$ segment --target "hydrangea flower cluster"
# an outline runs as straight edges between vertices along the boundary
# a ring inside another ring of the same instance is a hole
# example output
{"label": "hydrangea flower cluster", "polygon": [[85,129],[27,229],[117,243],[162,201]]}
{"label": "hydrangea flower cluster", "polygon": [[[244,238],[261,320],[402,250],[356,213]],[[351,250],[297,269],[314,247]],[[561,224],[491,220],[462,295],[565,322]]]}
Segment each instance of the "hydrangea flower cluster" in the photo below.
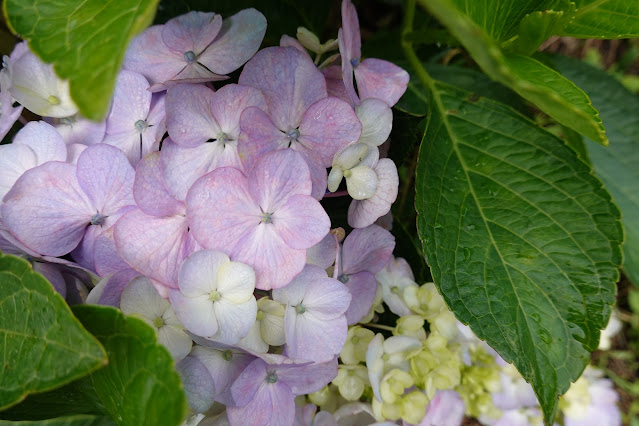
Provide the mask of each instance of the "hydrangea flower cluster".
{"label": "hydrangea flower cluster", "polygon": [[[21,42],[4,62],[0,77],[0,136],[4,137],[25,107],[44,119],[27,123],[9,144],[0,146],[0,250],[26,257],[69,302],[113,305],[148,322],[175,360],[194,416],[189,425],[209,417],[209,424],[254,425],[384,424],[459,425],[467,414],[491,425],[541,421],[531,388],[491,349],[455,320],[432,283],[418,285],[406,260],[392,256],[395,244],[388,215],[400,184],[395,163],[381,155],[379,147],[389,139],[393,117],[391,108],[407,89],[408,73],[394,64],[375,58],[361,59],[361,40],[356,10],[350,0],[342,0],[342,25],[335,39],[324,42],[302,27],[295,38],[284,35],[279,45],[259,50],[267,26],[263,14],[251,8],[226,18],[214,13],[192,12],[146,30],[132,42],[117,81],[109,114],[102,123],[92,123],[78,115],[67,86]],[[565,398],[565,419],[576,418],[576,404],[605,403],[614,422],[614,397],[606,381],[595,376],[584,378],[578,396]],[[321,201],[326,196],[351,196],[347,222],[351,232],[334,226]],[[387,309],[397,318],[394,327],[378,323],[379,315]],[[237,83],[222,83],[242,66]]]}

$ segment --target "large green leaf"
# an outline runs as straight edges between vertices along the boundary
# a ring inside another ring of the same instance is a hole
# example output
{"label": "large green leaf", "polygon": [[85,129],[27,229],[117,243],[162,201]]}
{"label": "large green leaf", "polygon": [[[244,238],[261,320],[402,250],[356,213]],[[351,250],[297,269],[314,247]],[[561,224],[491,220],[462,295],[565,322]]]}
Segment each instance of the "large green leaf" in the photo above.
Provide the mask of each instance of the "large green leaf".
{"label": "large green leaf", "polygon": [[13,256],[0,254],[0,353],[3,359],[2,374],[0,374],[0,409],[10,406],[24,399],[27,394],[46,391],[62,385],[89,373],[107,362],[104,350],[101,346],[82,326],[72,314],[65,301],[42,276],[35,272],[26,260]]}
{"label": "large green leaf", "polygon": [[532,384],[548,422],[553,420],[558,398],[580,375],[590,359],[590,352],[597,348],[601,329],[606,326],[615,297],[615,285],[622,256],[620,246],[623,235],[618,210],[587,166],[563,142],[504,105],[488,99],[472,100],[468,92],[439,83],[433,83],[431,117],[422,143],[418,161],[416,208],[418,215],[418,228],[434,280],[449,306],[462,322],[469,324],[478,337],[487,341],[506,361],[514,363],[525,379]]}
{"label": "large green leaf", "polygon": [[632,0],[572,0],[576,5],[577,9],[573,18],[568,25],[558,32],[560,35],[584,38],[596,38],[609,39],[630,38],[639,37],[639,2]]}
{"label": "large green leaf", "polygon": [[553,61],[562,74],[580,84],[598,107],[608,131],[612,144],[605,148],[588,141],[586,146],[596,173],[603,181],[621,210],[626,236],[624,246],[624,269],[626,273],[635,284],[639,285],[639,114],[639,97],[629,91],[613,77],[594,67],[575,59],[556,57]]}
{"label": "large green leaf", "polygon": [[37,421],[8,421],[0,420],[0,426],[111,426],[115,424],[107,417],[87,415],[75,415],[73,416],[69,416]]}
{"label": "large green leaf", "polygon": [[560,123],[604,145],[608,143],[601,120],[586,94],[571,82],[540,62],[526,56],[502,52],[496,41],[492,38],[469,16],[457,9],[451,0],[418,0],[443,23],[464,46],[487,75],[493,79],[511,88],[521,96],[531,102]]}
{"label": "large green leaf", "polygon": [[165,347],[158,343],[154,329],[138,318],[126,316],[116,308],[88,305],[78,305],[73,307],[73,312],[89,331],[99,339],[106,349],[110,363],[87,378],[90,382],[103,408],[119,425],[132,426],[144,425],[169,426],[180,425],[186,412],[186,401],[179,376],[175,370],[173,359]]}
{"label": "large green leaf", "polygon": [[95,120],[101,120],[106,113],[114,87],[116,75],[120,68],[128,44],[134,35],[147,27],[152,21],[158,0],[5,0],[3,6],[7,22],[14,32],[30,42],[31,49],[46,62],[53,63],[57,74],[64,79],[69,79],[71,96],[85,117]]}

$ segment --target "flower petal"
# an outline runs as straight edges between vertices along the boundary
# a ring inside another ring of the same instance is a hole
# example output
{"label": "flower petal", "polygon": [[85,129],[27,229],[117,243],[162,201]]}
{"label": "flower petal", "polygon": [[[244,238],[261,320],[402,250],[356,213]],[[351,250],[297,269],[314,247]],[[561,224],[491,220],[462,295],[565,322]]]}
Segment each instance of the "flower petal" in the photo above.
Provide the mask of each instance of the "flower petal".
{"label": "flower petal", "polygon": [[395,246],[395,239],[391,233],[377,225],[372,225],[365,228],[355,229],[347,236],[343,244],[342,255],[342,271],[347,274],[353,274],[362,271],[367,271],[375,274],[382,270],[390,258]]}
{"label": "flower petal", "polygon": [[265,97],[269,108],[270,116],[276,126],[281,130],[287,132],[298,127],[305,112],[313,103],[327,96],[324,77],[310,59],[293,47],[270,47],[261,50],[247,63],[242,72],[239,79],[240,84],[254,87],[261,90]]}
{"label": "flower petal", "polygon": [[289,137],[277,128],[266,113],[257,107],[248,107],[242,113],[240,119],[240,126],[241,130],[238,141],[238,150],[242,163],[247,170],[251,170],[259,159],[268,152],[289,147],[290,141]]}
{"label": "flower petal", "polygon": [[161,83],[172,78],[180,72],[186,65],[183,54],[183,52],[171,52],[162,39],[163,25],[156,25],[148,28],[132,40],[127,51],[124,61],[124,69],[130,70],[143,74],[151,84]]}
{"label": "flower petal", "polygon": [[241,11],[224,20],[221,31],[209,47],[199,56],[198,61],[215,73],[221,75],[227,74],[236,70],[256,53],[260,46],[266,30],[266,18],[254,8],[241,10]]}
{"label": "flower petal", "polygon": [[166,124],[169,135],[176,144],[190,148],[198,146],[210,139],[216,139],[221,130],[211,111],[211,106],[215,93],[206,86],[199,84],[179,84],[167,90],[165,106],[166,110]]}
{"label": "flower petal", "polygon": [[106,120],[106,134],[110,135],[125,132],[131,130],[135,130],[135,123],[139,120],[146,120],[150,107],[152,94],[147,91],[149,84],[146,78],[141,74],[132,71],[122,70],[117,77],[111,108]]}
{"label": "flower petal", "polygon": [[59,161],[64,162],[67,158],[67,152],[66,145],[62,137],[54,127],[43,121],[31,121],[24,126],[16,135],[13,141],[14,144],[27,145],[32,149],[36,156],[36,160],[38,165],[42,164],[48,161]]}
{"label": "flower petal", "polygon": [[292,150],[286,149],[271,152],[261,157],[249,173],[248,180],[248,186],[252,195],[253,199],[257,201],[264,212],[275,213],[294,195],[311,195],[312,186],[309,169],[306,163],[300,155]]}
{"label": "flower petal", "polygon": [[178,288],[178,270],[183,261],[195,248],[189,234],[185,218],[181,216],[162,217],[162,218],[147,215],[138,208],[127,213],[119,219],[115,226],[114,237],[118,253],[132,268],[152,279],[171,288]]}
{"label": "flower petal", "polygon": [[392,109],[384,101],[374,98],[367,98],[362,100],[361,104],[355,107],[355,111],[362,125],[362,133],[358,142],[373,146],[378,146],[385,142],[388,138],[392,129],[392,119],[393,121]]}
{"label": "flower petal", "polygon": [[359,60],[361,57],[361,39],[358,15],[354,5],[350,0],[343,0],[341,6],[342,27],[344,47],[344,50],[340,49],[340,52],[343,56],[345,61],[349,61],[354,58]]}
{"label": "flower petal", "polygon": [[11,144],[0,145],[0,201],[2,199],[24,172],[38,165],[36,155],[30,147],[13,143]]}
{"label": "flower petal", "polygon": [[217,333],[210,337],[214,340],[229,344],[236,344],[250,332],[256,320],[257,306],[255,299],[252,295],[246,303],[235,304],[223,298],[213,304],[219,327]]}
{"label": "flower petal", "polygon": [[236,140],[239,135],[239,127],[240,117],[242,113],[246,108],[251,106],[259,108],[263,111],[267,112],[267,105],[264,97],[260,90],[249,86],[244,86],[236,84],[228,84],[219,89],[214,95],[210,105],[210,109],[221,129],[225,133],[231,138]]}
{"label": "flower petal", "polygon": [[165,325],[158,329],[158,341],[167,348],[175,360],[177,361],[182,359],[188,355],[192,346],[192,340],[183,330],[169,325]]}
{"label": "flower petal", "polygon": [[155,288],[148,278],[144,276],[139,276],[127,284],[122,293],[120,304],[120,308],[125,315],[136,314],[145,318],[148,322],[152,322],[156,318],[161,317],[170,306],[169,302],[160,296]]}
{"label": "flower petal", "polygon": [[306,260],[307,264],[313,264],[325,269],[333,265],[336,259],[338,244],[336,236],[330,231],[320,242],[306,250]]}
{"label": "flower petal", "polygon": [[378,183],[377,173],[371,168],[366,166],[357,166],[349,170],[349,175],[346,179],[348,193],[354,200],[362,200],[370,198],[375,194]]}
{"label": "flower petal", "polygon": [[194,413],[202,413],[207,411],[213,404],[216,391],[213,380],[205,366],[196,358],[192,356],[187,357],[178,362],[175,367],[180,376],[189,406]]}
{"label": "flower petal", "polygon": [[[270,426],[293,425],[295,414],[295,408],[294,397],[289,387],[285,384],[280,382],[272,383],[272,384],[263,379],[259,384],[252,399],[246,405],[238,407],[227,407],[227,413],[230,424],[248,426]],[[239,385],[236,389],[235,384],[233,388],[238,390],[233,393],[239,393],[241,388]]]}
{"label": "flower petal", "polygon": [[196,335],[206,337],[214,335],[219,329],[213,305],[209,295],[205,295],[194,297],[188,297],[184,295],[178,290],[171,289],[169,292],[169,298],[175,313],[184,327],[188,330]]}
{"label": "flower petal", "polygon": [[358,323],[370,310],[376,295],[377,287],[377,281],[372,273],[366,271],[362,271],[354,274],[349,275],[349,279],[345,284],[352,297],[350,305],[345,313],[348,325],[353,325]]}
{"label": "flower petal", "polygon": [[336,279],[330,278],[315,279],[307,288],[303,300],[304,305],[309,312],[312,312],[313,316],[321,320],[330,320],[342,315],[347,311],[351,302],[351,296],[346,286]]}
{"label": "flower petal", "polygon": [[349,206],[348,215],[348,224],[354,228],[362,228],[373,224],[377,219],[385,214],[389,211],[392,204],[397,199],[399,180],[396,167],[393,161],[387,158],[379,159],[377,164],[374,168],[377,174],[379,180],[376,192],[374,196],[368,199],[359,201],[354,199]]}
{"label": "flower petal", "polygon": [[217,288],[223,299],[235,304],[245,303],[252,297],[255,287],[255,273],[251,267],[239,262],[228,262],[221,265],[217,272],[218,278],[218,283]]}
{"label": "flower petal", "polygon": [[362,126],[351,106],[340,99],[332,97],[327,97],[312,104],[304,114],[299,128],[300,134],[299,142],[313,150],[313,157],[317,157],[325,168],[331,166],[334,156],[349,145],[357,142],[361,134]]}
{"label": "flower petal", "polygon": [[387,103],[391,107],[395,105],[407,89],[409,79],[409,75],[405,70],[390,62],[384,60],[372,58],[368,58],[356,67],[354,71],[360,98],[377,98],[382,100]]}
{"label": "flower petal", "polygon": [[262,212],[249,191],[247,178],[238,170],[227,167],[215,170],[205,175],[196,182],[189,191],[186,198],[187,212],[187,221],[196,240],[205,248],[223,251],[229,255],[240,239],[252,231],[260,223]]}
{"label": "flower petal", "polygon": [[305,251],[292,249],[284,242],[273,225],[262,223],[243,236],[233,249],[230,258],[245,263],[253,268],[256,274],[256,288],[264,290],[286,286],[303,268],[305,263]]}
{"label": "flower petal", "polygon": [[185,207],[183,203],[174,198],[165,185],[161,167],[160,152],[156,151],[148,155],[140,161],[136,169],[133,187],[133,196],[138,207],[145,213],[149,215],[161,217],[184,213]]}
{"label": "flower petal", "polygon": [[15,184],[11,190],[5,195],[1,210],[4,225],[14,237],[29,248],[41,254],[52,256],[62,256],[74,249],[81,241],[95,211],[91,203],[82,190],[76,177],[76,167],[67,163],[49,162],[27,171]]}
{"label": "flower petal", "polygon": [[281,237],[288,246],[294,249],[306,249],[320,242],[328,233],[330,229],[330,219],[319,202],[310,196],[302,195],[293,195],[278,209],[273,214],[273,224]]}
{"label": "flower petal", "polygon": [[286,311],[285,326],[287,354],[292,358],[308,360],[316,362],[322,362],[331,360],[340,352],[346,340],[347,328],[346,320],[344,316],[340,316],[330,320],[321,319],[314,316],[310,311],[303,314],[297,314],[294,307],[289,306]]}
{"label": "flower petal", "polygon": [[213,291],[218,290],[219,282],[219,271],[223,265],[230,263],[229,257],[225,254],[221,252],[212,250],[200,250],[191,254],[183,263],[179,270],[178,281],[180,290],[186,297],[196,297],[202,295],[208,295]]}
{"label": "flower petal", "polygon": [[162,40],[169,49],[175,52],[185,53],[192,50],[196,55],[202,52],[215,38],[219,32],[222,26],[222,19],[221,15],[211,12],[207,13],[195,11],[191,11],[187,13],[174,18],[166,22],[162,29]]}

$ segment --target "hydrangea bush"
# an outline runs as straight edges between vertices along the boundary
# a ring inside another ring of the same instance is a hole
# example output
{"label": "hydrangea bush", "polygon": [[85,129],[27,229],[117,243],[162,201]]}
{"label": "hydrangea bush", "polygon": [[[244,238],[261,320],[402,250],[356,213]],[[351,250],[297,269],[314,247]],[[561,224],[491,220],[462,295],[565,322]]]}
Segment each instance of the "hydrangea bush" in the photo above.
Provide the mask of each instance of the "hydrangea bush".
{"label": "hydrangea bush", "polygon": [[[364,56],[358,13],[351,0],[341,0],[339,30],[327,41],[305,27],[266,44],[267,17],[251,7],[229,15],[194,10],[142,30],[116,60],[117,73],[102,76],[114,85],[107,114],[102,121],[75,89],[87,81],[65,75],[68,64],[61,59],[50,65],[43,30],[16,1],[4,2],[9,24],[25,38],[2,61],[0,93],[0,179],[0,315],[4,364],[0,385],[0,418],[53,424],[322,425],[460,425],[466,416],[486,425],[618,425],[622,420],[612,383],[587,362],[592,350],[607,349],[620,324],[613,318],[606,333],[622,259],[623,232],[614,179],[608,183],[603,148],[594,144],[615,145],[618,127],[606,134],[603,124],[619,122],[610,100],[601,100],[601,118],[589,100],[600,84],[619,85],[612,78],[562,57],[530,55],[552,34],[615,39],[639,35],[639,9],[617,2],[482,2],[478,8],[450,0],[407,1],[402,13],[401,61]],[[432,34],[416,30],[415,20],[435,17],[450,34],[442,39],[462,45],[494,83],[475,70],[438,65],[423,54]],[[634,276],[635,224],[627,221],[626,272]],[[122,37],[144,28],[150,5],[140,0],[137,20]],[[100,22],[111,6],[91,16],[95,1],[75,8]],[[541,129],[530,118],[541,110],[556,124]],[[566,78],[580,69],[585,92]],[[627,204],[622,191],[618,202],[625,216]],[[610,12],[607,22],[596,15]]]}

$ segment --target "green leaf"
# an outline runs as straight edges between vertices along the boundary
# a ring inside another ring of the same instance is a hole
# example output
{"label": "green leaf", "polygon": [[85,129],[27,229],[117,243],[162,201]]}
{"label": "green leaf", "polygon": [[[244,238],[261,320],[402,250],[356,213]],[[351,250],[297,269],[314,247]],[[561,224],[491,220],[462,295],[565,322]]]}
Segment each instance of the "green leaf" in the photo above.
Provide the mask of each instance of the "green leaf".
{"label": "green leaf", "polygon": [[637,115],[639,108],[639,97],[631,93],[617,80],[603,71],[575,59],[556,57],[554,63],[562,74],[580,84],[598,107],[607,129],[612,144],[605,148],[588,141],[586,146],[595,172],[602,180],[621,211],[627,238],[623,246],[624,256],[624,269],[630,280],[639,286],[639,122]]}
{"label": "green leaf", "polygon": [[448,305],[463,323],[469,324],[478,337],[488,342],[506,361],[514,363],[525,379],[531,383],[540,402],[547,422],[553,420],[559,394],[563,394],[582,372],[599,342],[600,330],[606,326],[615,297],[615,284],[619,276],[622,232],[618,209],[587,166],[563,142],[506,106],[488,99],[470,100],[468,92],[440,83],[433,83],[432,114],[422,143],[418,161],[416,206],[419,232],[434,280]]}
{"label": "green leaf", "polygon": [[109,359],[109,364],[88,377],[103,408],[120,425],[149,425],[168,426],[179,425],[186,413],[186,401],[179,376],[175,370],[173,360],[167,349],[158,343],[155,330],[142,320],[134,317],[126,316],[116,308],[87,305],[77,305],[72,308],[74,313],[90,332],[97,337],[106,349]]}
{"label": "green leaf", "polygon": [[518,37],[515,42],[515,47],[517,52],[525,55],[532,55],[544,41],[549,37],[554,34],[568,22],[574,11],[574,3],[571,3],[573,7],[571,11],[556,11],[552,10],[542,11],[537,11],[525,16],[520,23],[520,27]]}
{"label": "green leaf", "polygon": [[560,35],[584,38],[614,39],[639,37],[639,2],[631,0],[573,0],[577,7],[575,15],[568,25],[556,34]]}
{"label": "green leaf", "polygon": [[69,80],[71,96],[84,117],[97,121],[102,119],[106,113],[114,87],[116,75],[120,68],[127,47],[132,37],[147,27],[152,22],[158,0],[54,0],[5,0],[3,6],[7,22],[11,29],[29,42],[30,47],[43,61],[54,64],[55,71],[61,78]]}
{"label": "green leaf", "polygon": [[86,415],[75,415],[44,420],[32,421],[8,421],[0,420],[0,426],[110,426],[115,424],[110,419],[106,417]]}
{"label": "green leaf", "polygon": [[0,352],[3,358],[2,373],[0,377],[0,410],[20,402],[30,393],[46,391],[61,386],[89,373],[107,362],[104,350],[98,342],[87,332],[73,315],[65,301],[42,276],[35,272],[26,260],[13,256],[0,254]]}
{"label": "green leaf", "polygon": [[540,62],[528,57],[516,54],[504,54],[495,41],[475,22],[468,16],[462,13],[448,0],[418,0],[447,27],[464,46],[486,74],[493,79],[509,87],[560,123],[606,146],[608,142],[601,120],[586,94],[574,84]]}

